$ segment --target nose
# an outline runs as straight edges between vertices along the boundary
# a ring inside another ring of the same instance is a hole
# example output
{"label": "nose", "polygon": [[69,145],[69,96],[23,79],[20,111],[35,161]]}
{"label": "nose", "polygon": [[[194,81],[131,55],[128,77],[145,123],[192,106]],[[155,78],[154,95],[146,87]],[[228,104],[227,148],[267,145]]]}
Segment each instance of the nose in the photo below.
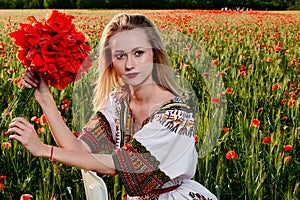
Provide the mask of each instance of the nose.
{"label": "nose", "polygon": [[127,57],[125,68],[126,70],[130,70],[134,68],[135,66],[135,64],[133,56],[129,55]]}

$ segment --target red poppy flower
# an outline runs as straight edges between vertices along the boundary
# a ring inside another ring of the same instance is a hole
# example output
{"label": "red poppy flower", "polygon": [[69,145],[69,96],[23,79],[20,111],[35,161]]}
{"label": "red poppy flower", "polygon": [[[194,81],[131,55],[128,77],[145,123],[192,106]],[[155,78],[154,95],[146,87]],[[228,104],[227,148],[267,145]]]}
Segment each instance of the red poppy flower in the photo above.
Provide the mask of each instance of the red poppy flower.
{"label": "red poppy flower", "polygon": [[284,94],[285,96],[289,95],[289,91],[285,91]]}
{"label": "red poppy flower", "polygon": [[259,128],[260,124],[260,120],[256,119],[254,119],[250,122],[252,122],[252,124],[255,128]]}
{"label": "red poppy flower", "polygon": [[0,181],[6,180],[6,176],[5,175],[1,175],[3,176],[0,176]]}
{"label": "red poppy flower", "polygon": [[27,194],[23,194],[20,199],[21,200],[30,200],[32,196],[33,195]]}
{"label": "red poppy flower", "polygon": [[8,149],[11,148],[11,143],[7,142],[3,142],[2,145],[3,147]]}
{"label": "red poppy flower", "polygon": [[290,156],[288,156],[284,158],[284,163],[287,163],[292,161],[292,157]]}
{"label": "red poppy flower", "polygon": [[229,160],[238,158],[238,155],[235,151],[231,150],[227,152],[225,156],[227,160],[228,159]]}
{"label": "red poppy flower", "polygon": [[42,125],[46,125],[47,121],[46,116],[44,113],[40,118],[40,124]]}
{"label": "red poppy flower", "polygon": [[221,103],[220,99],[215,97],[213,97],[212,99],[211,97],[211,102],[214,104],[220,105]]}
{"label": "red poppy flower", "polygon": [[288,106],[291,108],[295,107],[294,106],[295,100],[291,99],[288,101]]}
{"label": "red poppy flower", "polygon": [[0,184],[0,189],[4,189],[5,188],[5,184],[1,183]]}
{"label": "red poppy flower", "polygon": [[289,119],[287,118],[289,117],[285,116],[280,119],[283,121],[287,121]]}
{"label": "red poppy flower", "polygon": [[264,108],[260,108],[259,107],[258,112],[260,112],[264,110]]}
{"label": "red poppy flower", "polygon": [[8,35],[14,40],[15,44],[20,47],[17,54],[17,58],[19,59],[21,64],[35,72],[43,74],[43,79],[49,83],[52,86],[59,89],[64,89],[68,84],[77,80],[82,72],[87,72],[91,65],[91,59],[87,54],[92,50],[86,43],[84,34],[75,30],[75,26],[72,22],[73,17],[57,11],[58,10],[52,10],[40,23],[32,16],[28,17],[29,24],[20,24],[20,29]]}
{"label": "red poppy flower", "polygon": [[40,123],[40,119],[38,117],[34,116],[31,118],[32,123],[33,122],[36,123]]}
{"label": "red poppy flower", "polygon": [[224,127],[223,130],[224,133],[228,132],[230,129],[231,128]]}
{"label": "red poppy flower", "polygon": [[242,67],[238,69],[240,76],[244,76],[248,75],[248,72],[246,66],[242,66]]}
{"label": "red poppy flower", "polygon": [[272,88],[272,90],[277,90],[279,86],[279,84],[277,83],[275,83]]}
{"label": "red poppy flower", "polygon": [[285,104],[287,101],[287,99],[284,99],[280,101],[282,102],[280,103]]}
{"label": "red poppy flower", "polygon": [[271,140],[270,136],[266,136],[266,138],[265,136],[262,143],[264,144],[268,144],[272,141]]}
{"label": "red poppy flower", "polygon": [[288,145],[290,144],[284,146],[284,151],[289,152],[291,152],[293,149],[292,145]]}
{"label": "red poppy flower", "polygon": [[232,88],[226,88],[225,92],[229,94],[232,94]]}

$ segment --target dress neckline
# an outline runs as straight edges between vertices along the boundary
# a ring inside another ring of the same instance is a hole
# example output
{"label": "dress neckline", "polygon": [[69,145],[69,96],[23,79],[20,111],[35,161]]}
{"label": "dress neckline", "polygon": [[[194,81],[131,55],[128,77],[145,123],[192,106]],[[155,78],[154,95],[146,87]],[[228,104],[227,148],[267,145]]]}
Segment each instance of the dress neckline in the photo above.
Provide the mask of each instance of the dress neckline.
{"label": "dress neckline", "polygon": [[144,119],[141,125],[139,125],[136,123],[135,122],[135,118],[129,105],[129,103],[130,97],[127,102],[128,106],[128,111],[130,115],[131,121],[131,128],[134,135],[137,131],[138,131],[143,128],[143,126],[147,124],[154,115],[158,112],[162,110],[168,105],[174,103],[182,102],[182,100],[180,96],[176,95],[176,96],[170,99],[165,103],[160,106],[150,115]]}

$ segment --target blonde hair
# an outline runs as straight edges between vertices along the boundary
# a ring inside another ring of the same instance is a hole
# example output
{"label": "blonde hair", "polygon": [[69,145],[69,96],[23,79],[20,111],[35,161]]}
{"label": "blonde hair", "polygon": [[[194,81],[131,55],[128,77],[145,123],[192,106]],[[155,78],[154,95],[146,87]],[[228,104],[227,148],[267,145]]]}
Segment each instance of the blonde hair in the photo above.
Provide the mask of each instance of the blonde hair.
{"label": "blonde hair", "polygon": [[181,89],[175,81],[173,76],[170,75],[174,73],[170,67],[169,59],[164,46],[163,42],[157,29],[153,23],[143,15],[139,14],[130,14],[120,13],[122,14],[115,15],[112,20],[108,23],[103,32],[99,48],[99,58],[98,63],[99,77],[94,91],[93,102],[94,110],[97,111],[100,109],[106,107],[107,99],[111,91],[115,88],[117,89],[126,88],[122,83],[121,79],[118,76],[112,64],[112,60],[111,53],[109,46],[109,41],[112,36],[123,31],[139,28],[145,33],[148,38],[148,42],[151,44],[153,53],[153,61],[154,65],[152,75],[154,81],[162,87],[170,91],[175,94],[178,94]]}

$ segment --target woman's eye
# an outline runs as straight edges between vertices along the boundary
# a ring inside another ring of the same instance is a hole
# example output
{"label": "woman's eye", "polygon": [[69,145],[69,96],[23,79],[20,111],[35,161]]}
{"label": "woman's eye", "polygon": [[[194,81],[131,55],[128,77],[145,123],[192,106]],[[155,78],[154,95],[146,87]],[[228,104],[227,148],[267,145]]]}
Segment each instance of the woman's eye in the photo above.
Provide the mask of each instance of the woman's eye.
{"label": "woman's eye", "polygon": [[135,56],[140,56],[145,52],[141,50],[137,50],[136,52],[135,50]]}
{"label": "woman's eye", "polygon": [[124,57],[125,59],[125,54],[116,54],[115,57],[119,60],[123,59]]}

